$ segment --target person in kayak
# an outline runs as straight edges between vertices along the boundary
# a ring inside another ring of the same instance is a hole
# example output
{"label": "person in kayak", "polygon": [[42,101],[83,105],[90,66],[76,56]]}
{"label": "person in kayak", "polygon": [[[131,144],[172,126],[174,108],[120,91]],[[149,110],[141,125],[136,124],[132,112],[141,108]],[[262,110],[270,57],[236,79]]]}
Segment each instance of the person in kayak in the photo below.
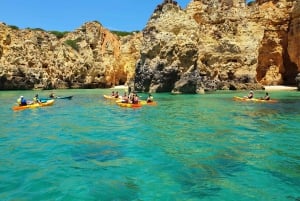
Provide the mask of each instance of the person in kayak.
{"label": "person in kayak", "polygon": [[26,99],[22,96],[20,96],[20,97],[17,101],[20,106],[26,106],[27,104],[27,103]]}
{"label": "person in kayak", "polygon": [[154,99],[152,95],[150,93],[147,98],[146,102],[149,103],[153,102],[153,98]]}
{"label": "person in kayak", "polygon": [[138,104],[139,103],[139,99],[137,94],[135,92],[133,95],[132,104]]}
{"label": "person in kayak", "polygon": [[126,91],[123,93],[122,99],[124,97],[128,97]]}
{"label": "person in kayak", "polygon": [[268,92],[266,92],[265,96],[260,99],[264,100],[270,100],[270,97]]}
{"label": "person in kayak", "polygon": [[254,97],[254,94],[252,90],[251,90],[247,96],[243,96],[246,98],[251,99]]}
{"label": "person in kayak", "polygon": [[41,103],[40,99],[39,98],[37,93],[33,99],[33,102],[36,103]]}
{"label": "person in kayak", "polygon": [[49,98],[53,99],[54,97],[55,99],[55,95],[52,91],[49,96]]}
{"label": "person in kayak", "polygon": [[115,97],[115,92],[113,91],[112,90],[111,97]]}
{"label": "person in kayak", "polygon": [[119,98],[119,92],[117,90],[114,96],[115,98]]}
{"label": "person in kayak", "polygon": [[121,102],[124,103],[128,103],[129,101],[129,97],[128,97],[126,92],[124,92],[124,96],[123,94]]}

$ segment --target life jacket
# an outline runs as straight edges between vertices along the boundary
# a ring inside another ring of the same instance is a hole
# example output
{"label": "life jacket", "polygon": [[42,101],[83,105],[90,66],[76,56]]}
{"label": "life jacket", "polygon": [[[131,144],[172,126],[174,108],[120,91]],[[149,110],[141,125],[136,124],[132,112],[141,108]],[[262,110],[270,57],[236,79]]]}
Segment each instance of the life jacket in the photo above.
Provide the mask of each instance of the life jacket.
{"label": "life jacket", "polygon": [[27,105],[27,101],[23,98],[22,100],[21,98],[21,105]]}

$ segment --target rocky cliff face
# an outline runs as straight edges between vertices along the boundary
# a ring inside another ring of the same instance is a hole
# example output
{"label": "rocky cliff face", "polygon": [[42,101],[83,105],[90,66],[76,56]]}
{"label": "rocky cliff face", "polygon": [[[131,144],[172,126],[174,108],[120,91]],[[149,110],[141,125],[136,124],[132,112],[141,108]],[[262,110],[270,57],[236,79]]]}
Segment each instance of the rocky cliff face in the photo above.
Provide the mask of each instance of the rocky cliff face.
{"label": "rocky cliff face", "polygon": [[296,71],[300,72],[300,1],[296,1],[294,4],[294,6],[292,12],[292,16],[291,20],[290,25],[288,36],[288,53],[290,57],[291,62],[290,66]]}
{"label": "rocky cliff face", "polygon": [[295,84],[295,77],[297,73],[295,70],[294,66],[291,62],[290,57],[288,53],[288,34],[291,17],[292,2],[284,1],[269,1],[259,5],[260,14],[257,19],[260,21],[258,21],[264,29],[264,36],[260,46],[259,53],[257,71],[257,80],[261,83],[266,85],[289,84]]}
{"label": "rocky cliff face", "polygon": [[[288,42],[288,52],[292,63],[290,65],[296,70],[294,71],[300,72],[300,42],[299,44],[300,38],[300,1],[296,1],[294,6],[292,14],[292,18],[289,31]],[[296,80],[297,85],[299,91],[300,89],[300,74],[299,72],[295,80]]]}
{"label": "rocky cliff face", "polygon": [[141,58],[137,64],[135,88],[142,91],[172,91],[176,93],[194,93],[205,90],[220,89],[235,89],[260,88],[264,85],[292,83],[297,73],[292,64],[287,50],[288,44],[288,32],[293,1],[270,1],[258,2],[248,7],[243,0],[209,0],[193,0],[184,11],[172,0],[165,0],[163,4],[159,5],[152,16],[143,32],[144,45],[141,52]]}
{"label": "rocky cliff face", "polygon": [[135,90],[140,91],[186,93],[198,93],[206,90],[225,89],[254,89],[261,88],[265,85],[295,84],[295,78],[300,69],[300,50],[299,46],[300,28],[300,11],[299,0],[258,0],[250,5],[246,5],[244,0],[192,0],[184,10],[174,0],[164,0],[162,4],[158,5],[142,32],[124,37],[119,37],[112,33],[96,22],[89,22],[73,32],[66,34],[61,38],[47,32],[39,30],[17,30],[0,23],[0,89],[65,88],[88,88],[109,87],[130,82],[134,83]]}
{"label": "rocky cliff face", "polygon": [[114,85],[123,84],[133,76],[134,66],[140,47],[140,34],[119,38],[96,22],[91,22],[85,24],[80,28],[70,33],[59,39],[54,35],[45,31],[35,30],[16,30],[0,23],[0,89],[25,89],[42,88],[46,89],[59,88],[88,88],[109,87]]}

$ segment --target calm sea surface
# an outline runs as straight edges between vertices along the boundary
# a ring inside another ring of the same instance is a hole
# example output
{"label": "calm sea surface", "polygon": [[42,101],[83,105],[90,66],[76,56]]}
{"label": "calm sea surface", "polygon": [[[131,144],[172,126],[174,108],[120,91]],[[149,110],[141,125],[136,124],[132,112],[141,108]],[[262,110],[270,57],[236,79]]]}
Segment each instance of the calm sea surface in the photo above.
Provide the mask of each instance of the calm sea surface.
{"label": "calm sea surface", "polygon": [[[202,95],[184,95],[154,94],[158,106],[145,106],[139,109],[122,108],[109,101],[103,99],[103,94],[110,94],[111,90],[56,90],[56,94],[61,96],[74,95],[73,100],[57,100],[53,106],[14,112],[11,108],[21,94],[28,98],[35,96],[36,91],[0,91],[0,200],[5,201],[49,200],[68,201],[112,201],[150,201],[154,200],[173,201],[194,201],[198,200],[217,201],[274,201],[300,201],[300,92],[293,91],[271,92],[271,96],[280,101],[274,104],[262,103],[234,102],[231,98],[236,95],[242,96],[248,92],[219,92]],[[38,91],[41,97],[46,97],[51,91]],[[256,92],[256,96],[264,96],[264,91]],[[145,99],[148,94],[140,94]]]}

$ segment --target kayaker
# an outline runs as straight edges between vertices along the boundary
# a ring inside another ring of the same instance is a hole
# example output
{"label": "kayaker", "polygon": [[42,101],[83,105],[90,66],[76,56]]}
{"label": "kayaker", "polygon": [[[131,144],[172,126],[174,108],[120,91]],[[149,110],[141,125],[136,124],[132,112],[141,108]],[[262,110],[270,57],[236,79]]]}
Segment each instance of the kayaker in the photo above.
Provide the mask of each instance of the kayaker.
{"label": "kayaker", "polygon": [[117,90],[114,96],[115,98],[119,98],[119,94]]}
{"label": "kayaker", "polygon": [[41,103],[40,99],[39,98],[37,93],[33,99],[34,103]]}
{"label": "kayaker", "polygon": [[131,92],[130,94],[129,92],[128,101],[130,103],[134,102],[133,101],[134,94]]}
{"label": "kayaker", "polygon": [[129,99],[128,96],[123,96],[121,102],[124,103],[129,103]]}
{"label": "kayaker", "polygon": [[139,99],[137,94],[135,92],[133,95],[132,104],[138,104],[139,103]]}
{"label": "kayaker", "polygon": [[265,96],[262,98],[260,99],[266,100],[270,100],[270,97],[268,92],[266,92]]}
{"label": "kayaker", "polygon": [[20,106],[26,106],[27,104],[27,103],[26,99],[22,96],[20,96],[20,97],[17,101]]}
{"label": "kayaker", "polygon": [[123,94],[121,102],[124,103],[128,103],[129,98],[128,97],[126,92],[124,92],[124,96]]}
{"label": "kayaker", "polygon": [[154,99],[152,95],[150,94],[149,93],[147,100],[146,99],[147,103],[149,103],[153,102],[153,98]]}
{"label": "kayaker", "polygon": [[251,99],[254,97],[254,94],[252,90],[251,90],[247,96],[243,96],[246,98]]}
{"label": "kayaker", "polygon": [[49,98],[55,98],[55,96],[53,92],[51,92],[49,96]]}

